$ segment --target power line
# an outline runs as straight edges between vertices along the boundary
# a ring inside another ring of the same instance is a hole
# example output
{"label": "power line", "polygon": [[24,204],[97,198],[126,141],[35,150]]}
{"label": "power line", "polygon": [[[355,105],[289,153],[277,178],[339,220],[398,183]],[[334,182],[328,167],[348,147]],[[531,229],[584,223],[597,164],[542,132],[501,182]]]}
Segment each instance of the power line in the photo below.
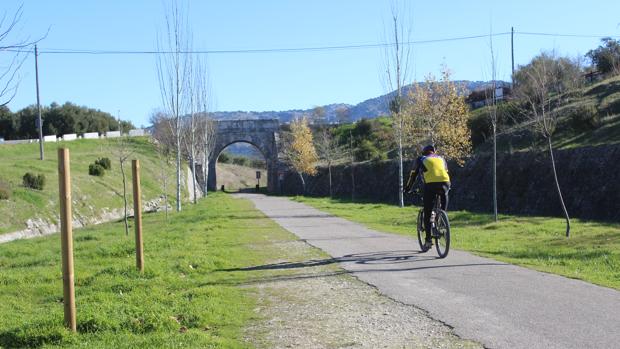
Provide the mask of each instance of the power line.
{"label": "power line", "polygon": [[[296,48],[278,48],[256,49],[220,50],[203,50],[183,51],[178,53],[185,54],[223,54],[266,53],[298,52],[321,51],[327,51],[357,49],[381,48],[394,46],[396,43],[375,43],[373,44],[357,44],[333,46],[300,47]],[[146,50],[100,50],[78,49],[48,48],[39,50],[39,54],[78,54],[101,55],[146,54],[150,55],[157,54],[164,54],[177,53],[172,51]],[[468,40],[493,36],[499,36],[508,35],[509,32],[467,36],[433,39],[411,41],[400,43],[402,45],[416,45],[455,41]],[[12,52],[22,52],[22,50],[5,50]]]}
{"label": "power line", "polygon": [[[393,46],[397,43],[370,43],[368,44],[352,44],[346,45],[324,46],[285,48],[247,49],[225,50],[201,50],[183,51],[178,53],[185,54],[243,54],[266,53],[284,53],[307,52],[332,51],[342,50],[365,49],[384,48]],[[39,54],[70,54],[93,55],[152,55],[177,53],[172,51],[150,50],[108,50],[86,49],[47,48],[39,50]],[[512,32],[502,32],[498,33],[455,37],[422,40],[417,40],[400,43],[402,45],[418,45],[467,40],[512,35]],[[513,31],[515,35],[534,36],[567,37],[578,38],[603,38],[607,37],[620,38],[620,35],[569,34],[537,32]],[[5,49],[4,52],[30,52],[29,50],[17,49]]]}
{"label": "power line", "polygon": [[515,35],[516,34],[531,36],[543,36],[562,37],[585,38],[603,38],[607,37],[616,38],[620,38],[620,35],[600,35],[578,34],[565,34],[555,33],[533,32],[523,32],[515,31]]}

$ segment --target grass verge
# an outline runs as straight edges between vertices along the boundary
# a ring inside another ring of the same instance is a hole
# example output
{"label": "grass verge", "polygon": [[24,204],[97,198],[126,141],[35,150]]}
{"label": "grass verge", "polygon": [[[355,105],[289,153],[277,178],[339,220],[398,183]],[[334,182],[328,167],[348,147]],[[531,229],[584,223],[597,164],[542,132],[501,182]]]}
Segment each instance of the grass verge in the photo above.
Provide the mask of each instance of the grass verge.
{"label": "grass verge", "polygon": [[[122,190],[122,178],[119,161],[114,155],[122,144],[118,139],[75,140],[70,142],[45,143],[45,160],[39,160],[39,143],[7,145],[0,145],[0,182],[4,182],[13,193],[9,200],[0,200],[0,234],[12,232],[26,228],[26,220],[38,218],[53,223],[58,221],[58,173],[57,150],[60,146],[70,148],[73,207],[75,217],[96,217],[102,214],[105,209],[119,209],[123,207]],[[160,178],[163,164],[158,158],[154,145],[145,137],[126,138],[126,147],[132,151],[131,159],[139,159],[141,166],[141,182],[144,201],[158,198],[161,194]],[[89,165],[101,157],[108,157],[111,161],[112,168],[102,177],[88,175]],[[27,172],[46,176],[46,183],[43,190],[28,189],[22,185],[22,177]],[[131,161],[127,161],[125,165],[129,205],[132,206],[131,183]],[[164,172],[168,178],[169,183],[173,182],[174,171],[172,167]],[[172,201],[174,195],[169,194]],[[173,190],[172,183],[169,190]]]}
{"label": "grass verge", "polygon": [[63,328],[62,285],[60,263],[60,243],[58,235],[0,244],[0,347],[88,347],[145,348],[218,347],[234,348],[251,346],[244,339],[243,329],[258,316],[253,312],[254,300],[251,287],[239,287],[244,281],[291,272],[284,270],[251,270],[241,273],[229,270],[267,263],[284,256],[269,242],[290,241],[294,237],[252,207],[249,201],[235,199],[225,194],[215,193],[194,206],[188,206],[183,212],[171,215],[167,223],[162,213],[145,215],[143,222],[145,246],[145,271],[142,275],[135,270],[134,239],[125,236],[122,223],[112,223],[74,231],[74,249],[78,334],[73,334]]}
{"label": "grass verge", "polygon": [[[452,229],[452,248],[469,251],[479,255],[539,270],[586,281],[620,290],[620,224],[604,223],[572,220],[571,238],[564,238],[565,226],[564,220],[559,218],[514,216],[502,215],[498,223],[494,222],[491,215],[461,211],[449,212]],[[297,197],[293,200],[311,205],[319,209],[352,221],[356,221],[376,230],[415,237],[415,221],[419,207],[407,207],[403,209],[392,205],[369,203],[357,203],[319,198]]]}

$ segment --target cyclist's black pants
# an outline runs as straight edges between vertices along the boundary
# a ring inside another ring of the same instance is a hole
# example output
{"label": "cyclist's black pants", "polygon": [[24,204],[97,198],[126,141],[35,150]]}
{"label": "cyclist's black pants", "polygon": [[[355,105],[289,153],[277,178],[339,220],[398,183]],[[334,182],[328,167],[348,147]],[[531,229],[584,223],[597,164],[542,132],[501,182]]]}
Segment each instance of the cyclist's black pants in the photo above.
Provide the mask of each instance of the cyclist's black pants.
{"label": "cyclist's black pants", "polygon": [[433,209],[436,195],[439,195],[441,200],[441,210],[447,210],[448,200],[448,194],[450,187],[450,182],[438,182],[436,183],[429,183],[425,184],[424,189],[423,203],[424,205],[424,224],[426,235],[426,241],[431,240],[431,213]]}

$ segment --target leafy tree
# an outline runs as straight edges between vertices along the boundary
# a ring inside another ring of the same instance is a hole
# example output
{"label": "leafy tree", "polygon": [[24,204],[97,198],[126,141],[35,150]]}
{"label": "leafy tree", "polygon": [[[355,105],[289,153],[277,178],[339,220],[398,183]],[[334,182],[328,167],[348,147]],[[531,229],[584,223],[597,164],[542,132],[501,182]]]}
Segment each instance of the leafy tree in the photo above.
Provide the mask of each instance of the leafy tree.
{"label": "leafy tree", "polygon": [[[74,133],[79,134],[89,132],[94,132],[103,133],[107,131],[114,131],[119,129],[118,122],[113,116],[108,113],[94,109],[76,105],[70,102],[66,102],[62,106],[56,103],[52,103],[49,107],[42,107],[43,131],[45,135],[58,135]],[[7,107],[0,107],[0,126],[0,135],[7,139],[21,139],[38,138],[38,134],[35,122],[37,118],[37,106],[31,105],[20,110],[13,114]],[[133,123],[126,121],[121,121],[125,131],[135,128]]]}
{"label": "leafy tree", "polygon": [[336,118],[339,124],[342,124],[351,122],[351,113],[349,108],[345,107],[338,107],[335,112],[336,114]]}
{"label": "leafy tree", "polygon": [[471,153],[471,132],[468,126],[469,108],[465,101],[465,97],[460,94],[455,83],[450,80],[450,73],[447,67],[442,67],[442,80],[438,82],[434,76],[428,75],[424,84],[417,84],[415,88],[410,91],[406,107],[406,113],[411,116],[407,120],[407,134],[417,140],[418,145],[425,143],[431,143],[436,145],[447,159],[452,159],[462,164],[465,157]]}
{"label": "leafy tree", "polygon": [[586,55],[586,57],[590,58],[593,64],[601,73],[608,74],[620,74],[620,42],[614,39],[608,37],[602,39],[602,45],[595,49],[589,51]]}
{"label": "leafy tree", "polygon": [[284,143],[282,148],[283,158],[298,174],[302,183],[303,192],[306,193],[306,184],[304,175],[313,175],[317,173],[316,166],[318,159],[316,150],[313,141],[313,137],[306,118],[300,118],[292,121],[290,125],[290,133],[284,134]]}
{"label": "leafy tree", "polygon": [[355,152],[355,158],[357,161],[374,160],[383,160],[387,158],[386,154],[381,152],[377,147],[374,142],[367,139],[365,139],[360,142],[358,147]]}
{"label": "leafy tree", "polygon": [[13,114],[7,106],[0,106],[0,137],[5,139],[9,139],[12,135],[16,133],[16,119]]}
{"label": "leafy tree", "polygon": [[530,77],[537,74],[540,67],[544,66],[546,71],[545,73],[548,80],[545,86],[550,94],[562,94],[566,92],[582,86],[584,81],[582,68],[580,62],[577,60],[566,57],[559,57],[552,51],[550,52],[543,52],[533,58],[531,62],[524,66],[519,67],[514,76],[514,83],[522,95],[527,95],[531,97],[536,97],[538,93],[538,85],[534,84]]}
{"label": "leafy tree", "polygon": [[326,111],[324,107],[322,106],[317,106],[313,108],[311,115],[311,119],[313,124],[316,125],[321,126],[325,124],[327,120],[326,119]]}

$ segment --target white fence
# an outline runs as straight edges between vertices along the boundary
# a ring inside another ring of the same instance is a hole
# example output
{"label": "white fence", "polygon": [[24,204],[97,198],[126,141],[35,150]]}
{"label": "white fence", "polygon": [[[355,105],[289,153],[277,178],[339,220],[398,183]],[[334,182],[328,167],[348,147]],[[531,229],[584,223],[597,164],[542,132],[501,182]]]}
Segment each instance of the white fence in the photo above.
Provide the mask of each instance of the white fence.
{"label": "white fence", "polygon": [[66,134],[62,136],[62,141],[72,141],[77,139],[78,138],[77,134]]}
{"label": "white fence", "polygon": [[140,136],[144,136],[145,134],[145,130],[143,129],[132,129],[134,130],[130,130],[128,134],[131,137]]}
{"label": "white fence", "polygon": [[84,139],[98,139],[99,137],[99,133],[97,132],[92,132],[88,133],[84,133],[83,136]]}
{"label": "white fence", "polygon": [[108,138],[116,138],[121,137],[121,132],[119,131],[109,131],[105,132],[105,137]]}
{"label": "white fence", "polygon": [[[44,136],[44,142],[72,141],[79,139],[93,139],[116,138],[121,137],[120,131],[108,131],[101,137],[98,132],[83,133],[83,135],[71,134],[66,134],[59,137],[52,135]],[[5,140],[0,138],[0,144],[18,144],[33,143],[37,143],[40,141],[37,139],[9,140]],[[133,129],[129,130],[126,136],[133,137],[147,136],[150,134],[144,129]]]}

